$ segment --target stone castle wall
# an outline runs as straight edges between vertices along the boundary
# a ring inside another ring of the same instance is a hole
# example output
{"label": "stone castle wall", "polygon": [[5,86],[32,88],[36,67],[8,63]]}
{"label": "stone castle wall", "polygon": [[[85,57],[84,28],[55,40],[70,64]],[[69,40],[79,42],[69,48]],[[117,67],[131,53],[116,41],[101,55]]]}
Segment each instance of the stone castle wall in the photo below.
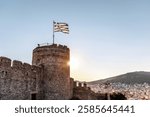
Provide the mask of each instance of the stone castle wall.
{"label": "stone castle wall", "polygon": [[39,46],[33,50],[33,52],[32,65],[18,61],[14,60],[13,62],[11,59],[4,57],[0,57],[0,99],[3,100],[3,99],[10,100],[28,100],[32,99],[53,100],[77,99],[87,100],[88,99],[101,99],[101,96],[100,96],[96,94],[88,87],[87,87],[86,83],[75,82],[73,78],[70,78],[70,67],[68,63],[70,60],[70,49],[65,46],[53,44],[54,45]]}
{"label": "stone castle wall", "polygon": [[96,92],[95,94],[93,91],[89,88],[91,87],[88,87],[86,83],[78,82],[74,81],[73,84],[73,94],[72,99],[85,100],[96,100],[97,98]]}
{"label": "stone castle wall", "polygon": [[54,44],[52,45],[40,46],[34,49],[33,51],[33,55],[32,64],[35,65],[42,65],[44,70],[44,74],[43,78],[44,86],[43,85],[44,91],[44,99],[70,99],[72,94],[71,92],[70,79],[70,67],[68,64],[68,63],[70,59],[70,52],[69,48],[66,47],[68,46],[56,45],[58,44]]}
{"label": "stone castle wall", "polygon": [[14,99],[16,100],[21,99],[25,100],[26,99],[31,99],[32,93],[36,93],[37,95],[37,99],[42,99],[41,95],[42,93],[41,84],[42,72],[40,67],[32,65],[26,64],[28,63],[23,63],[19,61],[13,60],[15,61],[11,61],[11,59],[4,57],[0,57],[0,99],[7,99],[9,100]]}

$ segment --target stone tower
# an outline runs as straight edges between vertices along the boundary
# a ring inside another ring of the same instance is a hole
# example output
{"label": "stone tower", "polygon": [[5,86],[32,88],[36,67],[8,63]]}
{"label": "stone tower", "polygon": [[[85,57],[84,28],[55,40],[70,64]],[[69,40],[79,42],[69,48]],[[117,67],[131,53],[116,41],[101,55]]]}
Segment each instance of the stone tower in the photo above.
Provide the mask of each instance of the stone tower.
{"label": "stone tower", "polygon": [[58,45],[56,44],[52,44],[54,45],[39,46],[33,50],[33,55],[32,64],[35,65],[42,66],[43,68],[43,90],[43,98],[48,100],[55,99],[70,99],[70,67],[68,64],[68,63],[70,59],[70,51],[68,47],[67,49],[67,46]]}

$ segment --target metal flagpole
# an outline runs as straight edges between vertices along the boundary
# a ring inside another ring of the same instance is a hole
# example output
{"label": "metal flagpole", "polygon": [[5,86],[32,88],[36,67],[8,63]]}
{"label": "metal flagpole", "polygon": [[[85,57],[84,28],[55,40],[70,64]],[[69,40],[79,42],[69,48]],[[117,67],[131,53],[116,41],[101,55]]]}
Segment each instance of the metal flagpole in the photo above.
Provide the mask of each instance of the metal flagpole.
{"label": "metal flagpole", "polygon": [[53,23],[53,45],[54,43],[54,36],[55,38],[54,31],[54,20]]}

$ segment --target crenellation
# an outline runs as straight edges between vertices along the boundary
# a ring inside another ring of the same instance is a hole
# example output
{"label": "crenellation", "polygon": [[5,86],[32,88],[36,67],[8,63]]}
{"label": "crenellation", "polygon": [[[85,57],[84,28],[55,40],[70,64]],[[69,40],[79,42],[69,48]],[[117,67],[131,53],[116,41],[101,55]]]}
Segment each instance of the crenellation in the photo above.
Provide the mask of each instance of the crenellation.
{"label": "crenellation", "polygon": [[25,70],[29,70],[33,67],[31,65],[27,63],[23,63],[23,66]]}
{"label": "crenellation", "polygon": [[59,44],[57,47],[59,48],[63,48],[64,46]]}
{"label": "crenellation", "polygon": [[73,88],[74,88],[78,87],[77,82],[78,81],[74,81],[73,84]]}
{"label": "crenellation", "polygon": [[78,84],[78,87],[82,87],[82,83],[80,81]]}
{"label": "crenellation", "polygon": [[21,69],[23,68],[23,63],[21,61],[15,60],[14,60],[12,64],[12,68]]}
{"label": "crenellation", "polygon": [[[1,61],[0,63],[4,63],[6,64],[1,64],[4,66],[0,68],[0,99],[16,99],[14,100],[21,99],[31,99],[30,91],[39,91],[38,95],[42,95],[41,94],[41,89],[38,87],[42,87],[40,85],[40,77],[42,76],[41,74],[40,67],[38,66],[34,66],[27,63],[23,63],[20,61],[15,60],[12,62],[12,67],[11,65],[11,60],[5,57],[1,57],[0,60]],[[38,99],[42,99],[41,98],[40,96],[36,98]],[[10,67],[8,67],[8,63],[9,61],[9,65]],[[37,72],[34,71],[38,70],[37,71]]]}
{"label": "crenellation", "polygon": [[10,59],[6,57],[2,57],[1,55],[0,60],[0,67],[11,67],[11,59]]}
{"label": "crenellation", "polygon": [[68,47],[64,45],[63,49],[70,49]]}
{"label": "crenellation", "polygon": [[57,46],[57,44],[53,44],[49,47],[53,47],[56,48]]}
{"label": "crenellation", "polygon": [[38,52],[42,52],[43,48],[45,50],[49,49],[48,50],[55,53],[56,52],[60,53],[59,52],[65,53],[70,51],[68,47],[63,45],[58,44],[60,45],[54,44],[51,45],[39,46],[34,49],[33,52],[36,52],[34,51]]}
{"label": "crenellation", "polygon": [[84,88],[87,88],[87,83],[84,82],[83,84]]}
{"label": "crenellation", "polygon": [[70,78],[70,99],[73,95],[73,91],[74,85],[74,79],[72,78]]}
{"label": "crenellation", "polygon": [[50,45],[46,44],[48,45],[42,46],[38,45],[33,51],[33,53],[32,64],[24,63],[20,61],[16,60],[12,61],[12,60],[6,57],[0,57],[0,99],[16,99],[14,100],[21,99],[25,100],[34,99],[46,99],[44,100],[52,99],[56,100],[57,99],[71,99],[74,97],[79,97],[79,99],[91,99],[93,95],[93,94],[91,90],[87,85],[85,82],[74,81],[74,79],[70,77],[70,66],[67,64],[70,59],[70,50],[67,46],[54,44]]}

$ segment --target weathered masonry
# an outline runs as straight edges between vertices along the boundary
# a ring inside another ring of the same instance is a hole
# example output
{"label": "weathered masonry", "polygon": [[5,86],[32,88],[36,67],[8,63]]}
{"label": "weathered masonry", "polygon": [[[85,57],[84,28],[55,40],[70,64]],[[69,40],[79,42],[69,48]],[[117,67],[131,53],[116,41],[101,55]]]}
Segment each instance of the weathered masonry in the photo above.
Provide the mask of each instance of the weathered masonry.
{"label": "weathered masonry", "polygon": [[[89,87],[88,88],[86,83],[77,82],[72,78],[70,78],[70,65],[69,67],[68,63],[70,60],[70,51],[68,47],[66,46],[54,44],[52,45],[48,45],[42,46],[38,45],[33,51],[32,65],[31,65],[27,63],[23,63],[20,61],[12,60],[6,57],[0,57],[0,99],[3,100],[37,100],[35,99],[42,100],[66,100],[70,99],[75,100],[79,99],[86,100],[107,99],[114,99],[119,96],[121,95],[117,94],[113,95],[108,94],[104,94],[94,93]],[[119,99],[125,99],[124,95]]]}
{"label": "weathered masonry", "polygon": [[[61,100],[72,99],[73,97],[77,97],[81,99],[90,99],[94,96],[90,97],[91,92],[90,94],[89,92],[87,97],[86,95],[88,91],[92,91],[86,87],[88,86],[84,85],[84,87],[80,86],[76,86],[74,79],[70,78],[70,67],[68,63],[70,59],[70,51],[68,47],[66,46],[54,44],[53,45],[37,46],[33,51],[32,65],[31,65],[27,63],[23,63],[20,61],[12,60],[6,57],[0,57],[0,99],[3,100],[29,100],[33,99],[44,100]],[[86,90],[86,94],[82,94],[85,92]],[[79,88],[80,90],[79,92],[78,90]],[[82,90],[84,92],[80,92]],[[81,95],[83,96],[78,96]]]}

